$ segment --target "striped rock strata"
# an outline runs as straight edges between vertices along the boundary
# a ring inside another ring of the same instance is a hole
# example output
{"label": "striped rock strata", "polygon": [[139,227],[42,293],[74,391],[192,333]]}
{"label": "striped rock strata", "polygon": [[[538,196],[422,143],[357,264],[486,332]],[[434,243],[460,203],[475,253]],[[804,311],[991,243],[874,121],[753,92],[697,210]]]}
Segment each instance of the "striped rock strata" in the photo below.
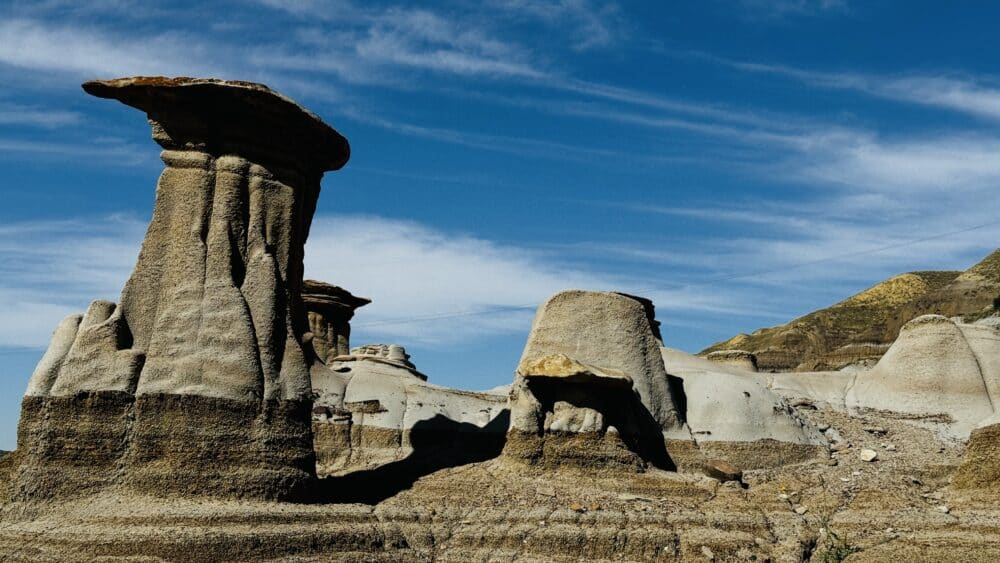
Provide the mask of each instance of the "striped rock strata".
{"label": "striped rock strata", "polygon": [[318,117],[261,84],[206,79],[139,77],[85,83],[83,89],[95,96],[117,100],[146,112],[166,166],[158,181],[153,215],[134,270],[122,292],[119,304],[96,301],[83,316],[73,316],[59,324],[50,347],[32,377],[23,403],[17,448],[22,466],[15,487],[15,497],[74,494],[112,484],[164,494],[205,494],[276,498],[295,497],[314,476],[310,421],[312,351],[303,346],[302,337],[308,328],[300,297],[303,252],[324,171],[339,169],[350,156],[347,141]]}

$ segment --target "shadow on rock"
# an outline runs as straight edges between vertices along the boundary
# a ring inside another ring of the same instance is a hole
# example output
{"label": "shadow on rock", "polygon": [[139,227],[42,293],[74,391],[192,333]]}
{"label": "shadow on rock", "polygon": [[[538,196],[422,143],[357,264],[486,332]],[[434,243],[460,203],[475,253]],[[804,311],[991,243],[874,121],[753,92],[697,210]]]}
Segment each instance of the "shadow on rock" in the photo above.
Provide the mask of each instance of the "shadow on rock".
{"label": "shadow on rock", "polygon": [[469,423],[460,423],[440,414],[432,418],[418,422],[410,431],[410,440],[413,451],[407,458],[372,469],[356,471],[345,475],[327,477],[319,479],[314,503],[355,503],[376,504],[409,488],[421,477],[443,469],[489,460],[499,456],[504,447],[510,416],[506,409],[483,428]]}

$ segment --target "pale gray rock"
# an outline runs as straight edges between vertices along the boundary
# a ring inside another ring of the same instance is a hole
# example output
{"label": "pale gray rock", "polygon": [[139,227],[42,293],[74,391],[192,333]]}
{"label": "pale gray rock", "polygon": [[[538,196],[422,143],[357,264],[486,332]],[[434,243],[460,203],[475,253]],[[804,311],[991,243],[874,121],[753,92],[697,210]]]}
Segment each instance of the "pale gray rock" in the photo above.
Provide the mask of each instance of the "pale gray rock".
{"label": "pale gray rock", "polygon": [[63,362],[68,354],[70,349],[75,341],[83,315],[76,314],[69,316],[62,320],[55,330],[47,350],[33,372],[25,396],[48,396],[55,382]]}
{"label": "pale gray rock", "polygon": [[561,353],[525,358],[518,365],[510,398],[510,424],[504,454],[507,459],[550,466],[573,465],[597,468],[624,467],[642,470],[648,462],[659,467],[674,468],[674,463],[667,455],[662,428],[649,412],[634,389],[632,378],[620,370],[589,365]]}
{"label": "pale gray rock", "polygon": [[[685,416],[693,437],[701,449],[747,468],[767,467],[775,463],[797,462],[816,454],[827,443],[823,435],[814,425],[803,419],[789,403],[767,387],[768,375],[749,372],[741,367],[718,363],[673,349],[663,347],[662,356],[668,373],[682,379],[687,408]],[[750,444],[770,441],[771,445],[754,448]],[[780,451],[782,455],[776,455],[771,459],[762,453]]]}
{"label": "pale gray rock", "polygon": [[668,348],[662,348],[663,360],[670,374],[682,378],[687,404],[686,419],[696,441],[711,441],[745,442],[766,439],[801,444],[821,445],[825,443],[819,430],[799,417],[786,401],[767,388],[765,374],[754,374],[729,365],[730,371],[722,371],[717,363]]}
{"label": "pale gray rock", "polygon": [[690,439],[661,359],[658,325],[653,316],[653,305],[650,301],[618,293],[571,290],[558,293],[541,305],[537,312],[520,363],[555,354],[562,354],[578,362],[604,370],[616,370],[630,377],[643,404],[668,438]]}
{"label": "pale gray rock", "polygon": [[873,410],[907,414],[931,424],[939,424],[936,429],[951,437],[964,438],[981,421],[994,415],[994,407],[990,391],[1000,374],[995,373],[1000,355],[1000,339],[989,333],[990,327],[958,325],[946,317],[935,315],[924,315],[907,323],[890,349],[871,371],[858,374],[846,397],[847,407],[853,411]]}
{"label": "pale gray rock", "polygon": [[508,425],[508,400],[506,395],[469,392],[446,388],[426,383],[424,376],[416,377],[412,368],[392,361],[362,357],[338,360],[330,366],[316,365],[313,370],[313,387],[315,399],[313,411],[313,431],[319,474],[328,474],[360,469],[370,469],[416,455],[461,456],[478,450],[498,452]]}

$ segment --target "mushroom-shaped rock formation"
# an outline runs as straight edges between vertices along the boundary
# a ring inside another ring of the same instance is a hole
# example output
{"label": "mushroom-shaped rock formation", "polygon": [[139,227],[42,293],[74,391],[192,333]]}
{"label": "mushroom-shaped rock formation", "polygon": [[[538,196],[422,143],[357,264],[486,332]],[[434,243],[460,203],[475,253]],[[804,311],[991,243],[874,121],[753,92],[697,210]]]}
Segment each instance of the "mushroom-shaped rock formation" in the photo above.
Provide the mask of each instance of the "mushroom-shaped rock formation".
{"label": "mushroom-shaped rock formation", "polygon": [[756,355],[743,350],[720,350],[711,352],[705,355],[705,359],[715,363],[735,367],[751,372],[757,372],[758,370]]}
{"label": "mushroom-shaped rock formation", "polygon": [[826,453],[827,442],[817,428],[801,418],[787,402],[768,388],[765,374],[750,373],[739,367],[718,363],[669,348],[662,348],[662,355],[668,373],[682,379],[686,400],[686,420],[702,454],[707,457],[726,460],[744,469],[759,469],[800,462]]}
{"label": "mushroom-shaped rock formation", "polygon": [[504,453],[506,457],[544,464],[625,465],[640,467],[647,461],[659,466],[674,467],[674,462],[667,453],[673,443],[678,450],[691,448],[692,440],[677,403],[676,389],[668,377],[659,354],[660,339],[651,301],[618,293],[571,290],[558,293],[541,305],[536,314],[511,391],[511,425]]}
{"label": "mushroom-shaped rock formation", "polygon": [[980,423],[994,414],[994,406],[1000,398],[1000,332],[990,327],[959,324],[941,315],[923,315],[904,325],[897,340],[871,371],[858,373],[846,396],[846,406],[853,411],[873,410],[897,414],[920,423],[933,425],[945,435],[963,439]]}
{"label": "mushroom-shaped rock formation", "polygon": [[259,84],[209,79],[138,77],[88,82],[82,87],[93,95],[117,100],[146,112],[166,166],[158,181],[153,215],[135,267],[122,292],[119,304],[95,301],[82,318],[75,316],[60,323],[49,349],[33,375],[23,405],[18,444],[25,457],[17,488],[24,495],[81,491],[89,484],[118,483],[143,491],[171,494],[209,494],[275,498],[293,498],[315,474],[310,429],[310,357],[301,341],[308,328],[301,302],[303,250],[325,170],[339,169],[349,158],[348,142],[325,122],[288,99]]}
{"label": "mushroom-shaped rock formation", "polygon": [[312,334],[312,346],[317,358],[324,363],[329,363],[336,357],[350,354],[350,322],[356,309],[372,302],[370,299],[355,296],[343,288],[315,280],[304,280],[302,290],[302,298],[308,317],[310,330]]}

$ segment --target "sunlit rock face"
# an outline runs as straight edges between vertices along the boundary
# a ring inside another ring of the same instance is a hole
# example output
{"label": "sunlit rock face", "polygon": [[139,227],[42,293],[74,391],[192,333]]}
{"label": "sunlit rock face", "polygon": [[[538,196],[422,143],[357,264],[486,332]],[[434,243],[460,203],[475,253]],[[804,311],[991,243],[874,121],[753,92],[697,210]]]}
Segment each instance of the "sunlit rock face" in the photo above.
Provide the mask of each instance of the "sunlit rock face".
{"label": "sunlit rock face", "polygon": [[874,411],[900,413],[915,421],[928,425],[949,436],[964,439],[985,420],[995,415],[1000,395],[1000,331],[988,326],[963,324],[939,315],[922,315],[904,325],[897,340],[871,371],[859,373],[845,395],[847,408],[859,413]]}
{"label": "sunlit rock face", "polygon": [[146,112],[166,166],[158,181],[152,218],[135,267],[122,292],[119,304],[96,301],[84,315],[63,320],[29,384],[18,435],[25,466],[18,483],[19,495],[58,494],[113,483],[158,493],[293,497],[314,474],[310,422],[312,348],[302,344],[309,329],[301,299],[303,249],[319,193],[322,173],[342,167],[349,155],[348,142],[327,124],[285,97],[259,84],[207,79],[138,77],[85,83],[84,89],[95,96],[117,100]]}
{"label": "sunlit rock face", "polygon": [[677,462],[668,453],[688,452],[694,445],[678,404],[678,390],[669,379],[660,356],[661,344],[651,302],[624,294],[573,290],[555,294],[538,308],[511,390],[511,423],[504,452],[506,458],[545,466],[571,464],[592,467],[644,467],[649,464],[673,469]]}

